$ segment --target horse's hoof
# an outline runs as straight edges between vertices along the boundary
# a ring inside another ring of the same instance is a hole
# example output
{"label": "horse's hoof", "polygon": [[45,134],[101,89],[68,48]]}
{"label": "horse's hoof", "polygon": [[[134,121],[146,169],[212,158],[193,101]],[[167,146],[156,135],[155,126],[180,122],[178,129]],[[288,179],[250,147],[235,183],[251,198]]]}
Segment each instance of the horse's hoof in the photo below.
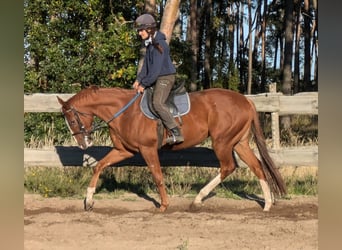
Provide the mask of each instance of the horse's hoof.
{"label": "horse's hoof", "polygon": [[156,206],[153,211],[156,213],[162,213],[166,211],[168,207],[168,205],[159,205],[161,206]]}
{"label": "horse's hoof", "polygon": [[161,211],[159,212],[165,212],[166,211],[168,206],[160,206],[159,210]]}
{"label": "horse's hoof", "polygon": [[265,207],[267,206],[265,206],[263,210],[265,212],[269,212],[270,210],[270,206]]}
{"label": "horse's hoof", "polygon": [[198,203],[192,202],[190,205],[189,209],[191,210],[189,211],[195,212],[201,210],[202,206],[203,208],[203,203]]}
{"label": "horse's hoof", "polygon": [[159,207],[159,212],[165,212],[167,210],[168,206],[162,205]]}
{"label": "horse's hoof", "polygon": [[270,211],[270,209],[272,206],[273,201],[268,201],[267,203],[266,201],[263,209],[264,212],[266,212]]}
{"label": "horse's hoof", "polygon": [[90,201],[87,201],[86,197],[84,200],[84,210],[87,211],[92,211],[94,205],[94,201],[88,202]]}

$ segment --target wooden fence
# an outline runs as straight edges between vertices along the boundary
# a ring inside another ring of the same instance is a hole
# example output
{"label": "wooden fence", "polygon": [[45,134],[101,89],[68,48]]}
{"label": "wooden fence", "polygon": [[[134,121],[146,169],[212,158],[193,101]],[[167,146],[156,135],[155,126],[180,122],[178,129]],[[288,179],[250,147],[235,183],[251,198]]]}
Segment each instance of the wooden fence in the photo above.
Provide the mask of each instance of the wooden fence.
{"label": "wooden fence", "polygon": [[[314,166],[318,166],[318,146],[287,148],[280,148],[279,115],[299,114],[318,115],[318,92],[305,92],[290,96],[285,96],[280,93],[266,93],[255,95],[245,95],[254,102],[258,112],[266,112],[271,113],[272,125],[272,145],[269,151],[276,164],[281,165]],[[110,147],[92,147],[84,151],[76,147],[69,147],[57,146],[51,149],[34,149],[24,148],[24,166],[92,166],[110,150]],[[167,151],[162,151],[159,153],[162,166],[218,166],[218,162],[214,153],[211,149],[198,147],[175,152]],[[56,95],[67,101],[73,94],[38,94],[24,95],[24,112],[60,112],[60,105],[57,100]],[[114,165],[117,166],[127,166],[131,165],[144,167],[145,163],[141,156],[138,154],[132,158]],[[237,158],[239,164],[242,162]]]}

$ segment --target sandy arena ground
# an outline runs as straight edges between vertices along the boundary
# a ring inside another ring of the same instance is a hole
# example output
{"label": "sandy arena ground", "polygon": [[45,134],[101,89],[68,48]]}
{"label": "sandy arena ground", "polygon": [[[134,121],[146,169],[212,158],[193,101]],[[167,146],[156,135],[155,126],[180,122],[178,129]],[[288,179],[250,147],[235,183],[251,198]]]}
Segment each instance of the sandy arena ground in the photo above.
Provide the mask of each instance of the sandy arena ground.
{"label": "sandy arena ground", "polygon": [[53,250],[57,249],[66,250],[93,250],[97,249],[106,250],[159,249],[206,250],[235,249],[318,249],[318,197],[294,197],[290,199],[281,199],[272,207],[270,212],[263,212],[259,203],[255,200],[243,199],[239,200],[220,198],[214,196],[204,201],[204,205],[200,210],[194,211],[190,209],[193,198],[175,197],[170,198],[171,203],[169,209],[164,213],[156,212],[155,203],[158,197],[140,197],[135,194],[126,194],[117,198],[103,197],[99,200],[99,195],[95,194],[95,205],[92,212],[84,212],[82,199],[44,198],[38,195],[24,194],[24,250]]}

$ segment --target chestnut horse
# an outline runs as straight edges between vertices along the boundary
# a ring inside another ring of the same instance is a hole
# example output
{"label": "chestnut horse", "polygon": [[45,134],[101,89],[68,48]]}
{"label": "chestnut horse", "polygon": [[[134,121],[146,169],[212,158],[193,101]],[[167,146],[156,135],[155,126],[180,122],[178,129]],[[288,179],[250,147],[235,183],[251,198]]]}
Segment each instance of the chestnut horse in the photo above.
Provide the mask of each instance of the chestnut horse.
{"label": "chestnut horse", "polygon": [[[286,189],[283,180],[268,153],[257,113],[254,104],[242,94],[228,90],[218,88],[189,93],[191,108],[190,112],[182,117],[183,124],[181,128],[185,141],[179,144],[170,146],[165,144],[166,132],[165,132],[162,147],[177,150],[188,148],[197,145],[210,136],[212,143],[212,147],[220,163],[220,170],[218,175],[200,190],[193,203],[195,205],[199,205],[205,197],[236,168],[233,151],[237,153],[241,160],[245,162],[254,174],[258,177],[265,200],[264,211],[268,211],[275,200],[273,195],[285,195]],[[93,209],[93,196],[100,173],[107,167],[133,156],[136,152],[140,152],[152,174],[160,195],[160,211],[165,211],[169,205],[169,200],[165,187],[158,154],[158,148],[157,121],[146,117],[142,112],[139,105],[141,96],[121,114],[113,119],[113,114],[117,113],[135,97],[136,91],[118,88],[99,88],[94,86],[82,90],[66,101],[56,97],[62,106],[61,110],[72,133],[80,148],[85,149],[92,145],[93,120],[95,116],[108,123],[111,140],[114,145],[113,149],[102,159],[97,164],[94,168],[94,173],[87,189],[87,193],[84,203],[85,210]],[[249,146],[249,139],[253,134],[260,156],[260,161]]]}

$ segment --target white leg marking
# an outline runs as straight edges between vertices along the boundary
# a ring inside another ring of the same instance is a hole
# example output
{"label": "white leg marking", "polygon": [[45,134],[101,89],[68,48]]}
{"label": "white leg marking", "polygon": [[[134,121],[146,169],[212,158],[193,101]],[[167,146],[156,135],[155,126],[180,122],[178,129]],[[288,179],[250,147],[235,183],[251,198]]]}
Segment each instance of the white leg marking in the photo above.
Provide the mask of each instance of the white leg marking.
{"label": "white leg marking", "polygon": [[194,201],[195,204],[199,204],[201,203],[203,198],[207,196],[217,185],[221,183],[221,174],[218,174],[215,178],[210,181],[205,187],[203,187],[196,197]]}
{"label": "white leg marking", "polygon": [[265,211],[269,211],[272,205],[272,196],[269,186],[265,180],[259,180],[263,193],[265,202],[265,205],[263,210]]}
{"label": "white leg marking", "polygon": [[95,193],[95,187],[91,188],[93,187],[88,187],[87,189],[87,193],[86,198],[87,202],[92,201],[93,194]]}

